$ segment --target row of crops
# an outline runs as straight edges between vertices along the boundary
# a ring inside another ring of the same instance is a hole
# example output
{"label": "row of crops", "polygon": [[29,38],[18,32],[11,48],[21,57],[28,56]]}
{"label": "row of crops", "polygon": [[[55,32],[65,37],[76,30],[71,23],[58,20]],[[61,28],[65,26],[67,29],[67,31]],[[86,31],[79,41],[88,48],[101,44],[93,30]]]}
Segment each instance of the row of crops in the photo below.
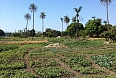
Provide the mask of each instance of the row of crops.
{"label": "row of crops", "polygon": [[25,54],[30,50],[38,47],[46,45],[46,43],[43,43],[39,44],[35,44],[31,45],[33,44],[18,45],[12,44],[7,45],[3,44],[5,45],[0,45],[0,52],[1,50],[0,55],[0,78],[36,78],[38,77],[34,74],[28,71],[25,71],[26,67],[27,68],[25,63],[25,59],[23,58],[25,58]]}
{"label": "row of crops", "polygon": [[94,56],[90,57],[95,61],[95,63],[102,67],[105,67],[111,70],[112,71],[116,72],[116,53],[112,53],[114,54],[110,54],[102,55]]}
{"label": "row of crops", "polygon": [[101,74],[102,72],[102,74],[105,72],[99,69],[97,69],[93,67],[91,62],[89,60],[85,59],[87,57],[84,55],[79,55],[72,52],[73,53],[67,52],[69,53],[65,55],[64,53],[60,53],[64,56],[66,57],[64,58],[59,59],[63,62],[64,62],[69,65],[71,69],[82,74]]}
{"label": "row of crops", "polygon": [[34,74],[23,70],[1,70],[0,73],[0,78],[36,78],[38,77]]}
{"label": "row of crops", "polygon": [[68,71],[64,69],[59,65],[61,64],[59,64],[53,59],[57,57],[55,53],[53,52],[40,52],[42,51],[37,49],[30,52],[32,53],[29,55],[30,60],[29,58],[30,64],[30,65],[34,70],[34,71],[42,77],[45,78],[54,78],[61,77],[65,75],[68,77],[69,77],[73,74]]}

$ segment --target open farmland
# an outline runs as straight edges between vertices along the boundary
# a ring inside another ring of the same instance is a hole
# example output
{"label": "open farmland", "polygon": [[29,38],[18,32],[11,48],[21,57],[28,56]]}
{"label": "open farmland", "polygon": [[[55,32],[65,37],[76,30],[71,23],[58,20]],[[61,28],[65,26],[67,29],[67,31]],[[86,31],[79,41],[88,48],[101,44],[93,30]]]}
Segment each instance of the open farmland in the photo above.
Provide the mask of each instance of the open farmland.
{"label": "open farmland", "polygon": [[[100,39],[101,40],[93,40],[77,41],[73,39],[69,38],[51,38],[47,39],[36,39],[33,41],[23,39],[18,40],[18,39],[12,40],[6,39],[3,41],[2,39],[0,42],[0,78],[116,78],[116,45],[115,43],[107,44],[103,44],[104,40]],[[46,48],[45,46],[49,45],[50,44],[54,44],[57,43],[67,46],[65,48],[59,47],[60,48],[56,47]]]}

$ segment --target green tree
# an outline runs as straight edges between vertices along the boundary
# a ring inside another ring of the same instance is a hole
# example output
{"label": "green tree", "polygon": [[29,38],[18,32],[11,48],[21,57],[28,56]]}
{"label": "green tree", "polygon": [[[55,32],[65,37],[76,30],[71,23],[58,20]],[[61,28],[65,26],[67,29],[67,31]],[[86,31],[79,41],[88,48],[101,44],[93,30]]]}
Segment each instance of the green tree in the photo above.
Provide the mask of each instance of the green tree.
{"label": "green tree", "polygon": [[27,32],[28,20],[32,19],[31,18],[30,14],[28,13],[24,15],[24,17],[27,21],[26,28],[25,27],[26,31],[26,35],[27,37]]}
{"label": "green tree", "polygon": [[109,20],[108,13],[108,8],[109,4],[114,0],[100,0],[100,2],[105,4],[106,6],[106,14],[107,12],[106,16],[108,24],[109,24]]}
{"label": "green tree", "polygon": [[0,36],[4,36],[5,34],[3,30],[1,28],[0,30]]}
{"label": "green tree", "polygon": [[60,19],[62,23],[62,37],[63,35],[63,18],[60,18]]}
{"label": "green tree", "polygon": [[76,17],[77,25],[76,24],[77,28],[76,27],[77,31],[76,29],[77,33],[76,31],[76,37],[78,37],[78,34],[79,30],[78,30],[79,18],[80,15],[79,14],[82,9],[81,5],[78,9],[76,8],[72,8],[74,9],[76,13]]}
{"label": "green tree", "polygon": [[90,36],[91,37],[93,37],[95,34],[95,36],[99,36],[104,30],[103,29],[103,25],[102,27],[101,20],[100,19],[96,19],[94,20],[89,20],[86,24],[85,26],[86,34]]}
{"label": "green tree", "polygon": [[[70,20],[70,19],[67,14],[65,17],[64,15],[64,22],[65,22],[67,27],[68,27]],[[67,24],[68,24],[68,25],[67,26]]]}
{"label": "green tree", "polygon": [[61,35],[61,32],[57,30],[54,30],[50,28],[46,28],[45,32],[45,36],[48,37],[56,37]]}
{"label": "green tree", "polygon": [[41,12],[40,17],[42,20],[42,34],[44,38],[43,31],[44,33],[44,20],[46,16],[44,12]]}
{"label": "green tree", "polygon": [[[67,27],[66,31],[68,36],[69,35],[71,37],[76,37],[76,33],[77,25],[76,27],[77,23],[72,23]],[[81,22],[80,24],[79,22],[78,27],[79,32],[80,30],[84,30],[83,24]]]}
{"label": "green tree", "polygon": [[76,20],[76,16],[74,17],[72,17],[72,22],[74,22],[75,24]]}
{"label": "green tree", "polygon": [[52,37],[53,36],[52,29],[50,28],[46,28],[45,32],[45,36],[48,37]]}
{"label": "green tree", "polygon": [[[33,14],[33,29],[31,30],[34,30],[34,11],[35,13],[38,7],[33,3],[34,4],[30,4],[29,9],[29,11],[30,9]],[[34,32],[32,32],[32,40],[33,38]]]}
{"label": "green tree", "polygon": [[101,37],[104,37],[106,40],[107,41],[111,40],[115,42],[116,42],[116,26],[113,26],[109,29],[111,30],[105,31],[102,33],[101,32]]}

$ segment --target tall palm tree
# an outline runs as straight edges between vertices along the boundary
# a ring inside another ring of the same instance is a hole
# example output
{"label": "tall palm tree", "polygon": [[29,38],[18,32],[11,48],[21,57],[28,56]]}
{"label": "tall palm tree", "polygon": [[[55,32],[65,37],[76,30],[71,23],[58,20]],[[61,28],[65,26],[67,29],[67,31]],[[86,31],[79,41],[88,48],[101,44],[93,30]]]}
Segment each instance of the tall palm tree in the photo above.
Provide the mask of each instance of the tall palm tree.
{"label": "tall palm tree", "polygon": [[40,17],[42,20],[42,34],[44,31],[44,20],[46,16],[44,12],[41,12]]}
{"label": "tall palm tree", "polygon": [[62,37],[63,35],[63,18],[60,18],[60,19],[62,23]]}
{"label": "tall palm tree", "polygon": [[106,14],[107,12],[106,16],[108,24],[109,24],[109,20],[108,13],[108,7],[113,0],[100,0],[100,2],[105,4],[106,6]]}
{"label": "tall palm tree", "polygon": [[31,15],[28,13],[24,15],[24,17],[27,21],[26,28],[25,27],[26,31],[26,35],[27,35],[27,31],[28,21],[29,20],[31,19]]}
{"label": "tall palm tree", "polygon": [[[64,15],[64,22],[65,22],[67,27],[68,27],[70,20],[70,19],[67,14],[65,17]],[[68,24],[68,25],[67,26],[67,24]]]}
{"label": "tall palm tree", "polygon": [[82,9],[81,5],[78,9],[76,8],[72,8],[75,10],[76,14],[77,27],[76,37],[78,37],[78,33],[79,31],[78,30],[79,18],[80,15],[79,14]]}
{"label": "tall palm tree", "polygon": [[[34,11],[35,13],[38,7],[33,3],[34,4],[30,4],[29,9],[29,11],[30,9],[32,13],[33,11],[33,29],[31,30],[34,30]],[[33,40],[33,36],[34,32],[32,32],[32,38]]]}

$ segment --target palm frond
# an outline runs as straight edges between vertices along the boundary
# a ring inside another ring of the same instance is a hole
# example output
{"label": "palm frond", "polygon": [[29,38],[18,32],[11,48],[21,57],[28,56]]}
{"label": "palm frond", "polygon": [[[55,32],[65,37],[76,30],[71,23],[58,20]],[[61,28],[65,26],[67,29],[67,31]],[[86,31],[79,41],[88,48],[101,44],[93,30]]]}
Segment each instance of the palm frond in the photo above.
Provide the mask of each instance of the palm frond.
{"label": "palm frond", "polygon": [[41,11],[40,18],[44,19],[46,16],[44,12],[42,12]]}
{"label": "palm frond", "polygon": [[32,13],[34,11],[35,13],[38,7],[35,7],[37,6],[33,3],[34,4],[30,4],[29,9],[29,11],[30,9]]}
{"label": "palm frond", "polygon": [[100,2],[106,4],[110,4],[113,0],[100,0]]}
{"label": "palm frond", "polygon": [[59,18],[61,19],[61,22],[63,22],[63,18]]}
{"label": "palm frond", "polygon": [[26,20],[30,20],[31,19],[31,15],[28,13],[24,15],[24,17]]}
{"label": "palm frond", "polygon": [[82,7],[81,6],[77,9],[78,8],[72,8],[77,12],[75,13],[79,13],[81,11]]}
{"label": "palm frond", "polygon": [[65,17],[64,15],[64,22],[69,23],[70,21],[70,19],[67,14]]}
{"label": "palm frond", "polygon": [[79,14],[79,21],[83,21],[84,20]]}
{"label": "palm frond", "polygon": [[76,16],[75,16],[73,17],[72,18],[72,22],[76,22]]}

